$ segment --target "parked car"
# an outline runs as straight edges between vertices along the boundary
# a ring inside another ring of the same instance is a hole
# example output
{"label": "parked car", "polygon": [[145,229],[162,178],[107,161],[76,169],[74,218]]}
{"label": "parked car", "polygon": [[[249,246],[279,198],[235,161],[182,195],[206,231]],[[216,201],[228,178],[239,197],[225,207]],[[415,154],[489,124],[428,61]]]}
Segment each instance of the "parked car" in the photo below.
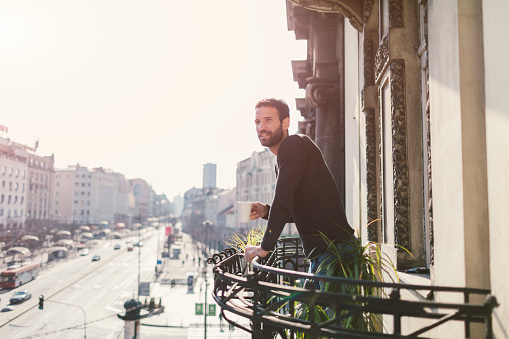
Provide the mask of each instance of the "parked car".
{"label": "parked car", "polygon": [[14,294],[10,299],[10,303],[13,304],[21,303],[31,298],[31,292],[28,290],[23,290],[19,291],[16,291]]}
{"label": "parked car", "polygon": [[114,245],[114,250],[119,250],[121,247],[121,245],[117,243],[117,244]]}
{"label": "parked car", "polygon": [[100,260],[100,256],[99,255],[95,255],[92,257],[92,261],[99,261]]}

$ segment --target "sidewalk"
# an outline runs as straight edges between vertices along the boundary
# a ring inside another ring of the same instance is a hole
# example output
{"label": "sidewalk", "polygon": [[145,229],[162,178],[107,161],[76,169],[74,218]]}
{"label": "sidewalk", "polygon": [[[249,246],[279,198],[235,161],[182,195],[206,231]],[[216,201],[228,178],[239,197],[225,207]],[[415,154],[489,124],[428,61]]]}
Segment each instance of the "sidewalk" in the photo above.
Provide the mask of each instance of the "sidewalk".
{"label": "sidewalk", "polygon": [[[232,327],[224,320],[219,319],[220,309],[215,303],[211,295],[213,284],[212,265],[207,265],[207,277],[208,287],[205,295],[205,282],[202,275],[204,262],[200,259],[200,266],[195,256],[197,253],[190,242],[184,241],[186,247],[178,259],[165,259],[163,270],[157,279],[152,278],[150,297],[155,299],[156,304],[161,300],[164,309],[163,313],[142,320],[141,334],[148,327],[159,327],[167,332],[173,329],[187,329],[187,338],[204,338],[205,315],[195,315],[195,303],[204,304],[206,297],[208,305],[212,304],[216,305],[215,316],[206,316],[207,332],[207,338],[251,338],[250,334],[236,327]],[[172,279],[182,282],[187,281],[188,273],[198,274],[192,291],[188,291],[188,286],[178,284],[172,287],[170,283]],[[233,314],[227,316],[249,328],[249,320]]]}

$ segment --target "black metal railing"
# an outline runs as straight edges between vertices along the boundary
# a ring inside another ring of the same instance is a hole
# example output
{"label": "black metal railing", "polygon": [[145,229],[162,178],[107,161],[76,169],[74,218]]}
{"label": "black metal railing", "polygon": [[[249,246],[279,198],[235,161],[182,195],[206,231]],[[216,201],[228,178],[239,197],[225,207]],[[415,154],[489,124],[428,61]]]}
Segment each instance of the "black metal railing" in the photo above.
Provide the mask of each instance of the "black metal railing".
{"label": "black metal railing", "polygon": [[[298,238],[281,238],[275,250],[264,259],[256,258],[251,265],[244,261],[243,253],[238,252],[234,249],[228,249],[209,258],[208,263],[213,265],[214,279],[213,298],[221,308],[223,317],[231,324],[251,333],[253,338],[296,338],[298,333],[305,333],[310,338],[326,337],[331,338],[423,338],[425,333],[445,323],[455,321],[464,323],[466,337],[470,337],[470,325],[474,323],[485,324],[487,338],[492,338],[491,314],[497,302],[487,289],[430,286],[359,280],[323,276],[306,273],[308,265]],[[386,325],[380,330],[347,328],[343,326],[353,317],[364,317],[375,315]],[[419,318],[428,320],[426,324],[411,333],[402,334],[402,320],[408,318]],[[314,289],[318,281],[339,286],[352,286],[361,293],[341,292],[327,292],[322,289]],[[229,318],[225,310],[250,320],[250,327],[246,326]],[[409,300],[401,296],[405,292],[427,296],[422,298]],[[440,296],[439,300],[460,300],[456,302],[438,302],[429,296]],[[369,289],[381,292],[375,294],[361,292]],[[325,318],[320,318],[317,309],[322,309],[321,314],[328,314]],[[391,323],[386,322],[392,318]]]}

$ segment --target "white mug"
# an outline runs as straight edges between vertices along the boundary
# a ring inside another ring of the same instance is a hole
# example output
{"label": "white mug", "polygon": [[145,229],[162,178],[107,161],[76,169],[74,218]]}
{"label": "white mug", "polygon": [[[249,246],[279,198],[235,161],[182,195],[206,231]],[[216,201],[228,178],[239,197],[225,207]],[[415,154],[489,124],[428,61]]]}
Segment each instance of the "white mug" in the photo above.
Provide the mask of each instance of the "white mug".
{"label": "white mug", "polygon": [[250,219],[251,209],[252,203],[250,202],[237,202],[236,205],[236,211],[238,218],[239,222],[244,223],[249,223]]}

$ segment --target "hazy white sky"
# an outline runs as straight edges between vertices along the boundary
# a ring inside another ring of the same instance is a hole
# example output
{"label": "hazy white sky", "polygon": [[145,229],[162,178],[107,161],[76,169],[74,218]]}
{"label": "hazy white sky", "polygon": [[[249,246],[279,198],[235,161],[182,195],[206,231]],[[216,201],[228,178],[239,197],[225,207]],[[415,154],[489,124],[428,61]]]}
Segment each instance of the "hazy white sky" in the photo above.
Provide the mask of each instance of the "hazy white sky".
{"label": "hazy white sky", "polygon": [[149,182],[158,193],[166,193],[170,198],[194,186],[201,187],[203,163],[217,163],[217,185],[223,188],[234,188],[236,164],[249,157],[253,152],[262,150],[255,133],[253,105],[261,98],[271,96],[285,99],[291,108],[291,133],[295,133],[300,115],[295,109],[295,98],[305,96],[292,77],[291,60],[306,59],[306,41],[296,41],[294,33],[287,30],[285,0],[201,0],[185,1],[163,0],[0,0],[0,124],[9,127],[8,137],[15,141],[31,145],[39,138],[38,154],[55,155],[55,167],[62,168],[79,162],[82,166],[110,168],[131,178],[139,177]]}

